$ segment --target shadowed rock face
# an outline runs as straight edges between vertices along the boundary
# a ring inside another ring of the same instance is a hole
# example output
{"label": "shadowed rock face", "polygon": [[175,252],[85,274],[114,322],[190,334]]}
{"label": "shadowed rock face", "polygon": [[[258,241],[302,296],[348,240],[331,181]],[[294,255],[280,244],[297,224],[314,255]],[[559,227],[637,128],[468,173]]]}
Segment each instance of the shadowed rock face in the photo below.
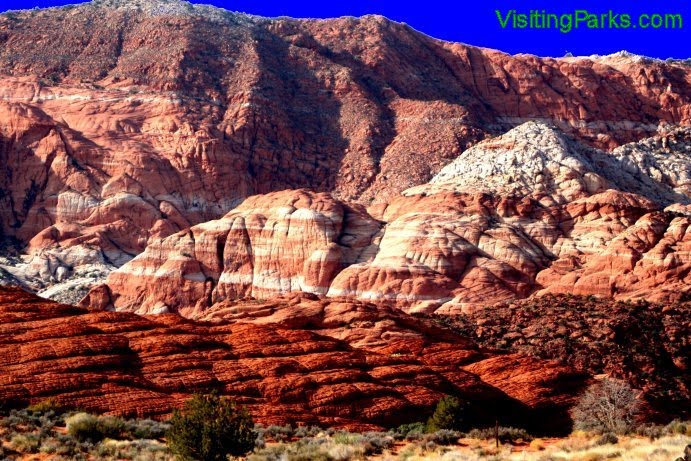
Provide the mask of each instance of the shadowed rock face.
{"label": "shadowed rock face", "polygon": [[339,299],[325,301],[305,294],[271,301],[239,301],[219,303],[194,321],[174,315],[140,316],[134,314],[85,310],[44,300],[16,289],[0,288],[0,403],[18,406],[53,396],[65,404],[93,411],[142,416],[164,416],[193,393],[215,389],[248,406],[258,421],[267,424],[313,424],[345,426],[358,429],[385,427],[425,418],[442,395],[455,394],[471,400],[479,423],[492,423],[497,415],[505,423],[526,424],[536,430],[563,431],[569,426],[565,411],[586,382],[586,376],[554,362],[516,354],[501,354],[485,351],[461,336],[393,308]]}
{"label": "shadowed rock face", "polygon": [[[425,183],[469,147],[532,118],[546,120],[588,145],[608,149],[690,123],[689,68],[679,63],[653,61],[623,54],[597,58],[542,59],[530,56],[509,56],[499,52],[433,40],[403,25],[375,16],[321,20],[265,19],[181,2],[163,1],[97,1],[77,6],[0,14],[0,164],[0,233],[29,247],[23,261],[0,261],[34,289],[67,301],[75,301],[96,281],[142,252],[149,242],[224,215],[248,196],[286,189],[310,188],[348,202],[385,203],[395,199],[400,191]],[[632,161],[630,174],[656,173]],[[590,187],[598,187],[597,178],[586,178]]]}
{"label": "shadowed rock face", "polygon": [[662,305],[640,301],[635,303],[618,302],[590,297],[563,295],[548,295],[493,306],[487,309],[478,309],[471,313],[447,316],[430,317],[486,347],[516,353],[520,352],[543,359],[557,359],[579,370],[594,374],[606,374],[614,378],[626,380],[635,388],[641,391],[654,410],[669,418],[688,418],[691,410],[691,376],[689,372],[691,357],[691,304],[687,302]]}

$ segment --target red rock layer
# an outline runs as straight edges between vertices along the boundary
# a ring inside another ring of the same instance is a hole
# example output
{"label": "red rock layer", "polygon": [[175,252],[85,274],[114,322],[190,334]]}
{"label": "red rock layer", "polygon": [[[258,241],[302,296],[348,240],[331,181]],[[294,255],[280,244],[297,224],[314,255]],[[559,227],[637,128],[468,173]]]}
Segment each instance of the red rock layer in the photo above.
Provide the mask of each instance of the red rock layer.
{"label": "red rock layer", "polygon": [[565,411],[585,382],[583,376],[553,362],[533,359],[516,354],[500,356],[480,349],[464,338],[393,308],[343,300],[319,300],[311,295],[267,302],[243,301],[221,303],[204,313],[202,320],[192,321],[173,315],[142,317],[134,314],[84,310],[47,301],[14,289],[0,288],[0,402],[16,406],[50,397],[87,410],[139,416],[164,415],[194,392],[216,389],[247,405],[260,423],[338,425],[359,428],[390,426],[426,417],[441,396],[451,393],[470,399],[477,408],[478,417],[494,418],[496,412],[508,422],[558,421],[550,430],[566,429]]}

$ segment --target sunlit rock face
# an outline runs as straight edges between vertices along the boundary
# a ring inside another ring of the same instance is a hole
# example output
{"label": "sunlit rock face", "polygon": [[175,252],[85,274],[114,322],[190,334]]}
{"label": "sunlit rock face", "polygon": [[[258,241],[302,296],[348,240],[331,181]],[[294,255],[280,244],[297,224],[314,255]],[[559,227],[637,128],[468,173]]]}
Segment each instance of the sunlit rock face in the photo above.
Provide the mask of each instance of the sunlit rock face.
{"label": "sunlit rock face", "polygon": [[[341,299],[318,300],[314,294],[262,301],[254,300],[216,303],[195,321],[168,314],[145,316],[119,312],[89,311],[41,299],[19,290],[0,287],[0,404],[16,407],[51,398],[70,406],[94,412],[144,417],[163,417],[196,393],[214,389],[248,407],[257,422],[265,424],[320,425],[324,427],[345,427],[354,430],[381,430],[431,413],[439,399],[450,392],[472,402],[476,420],[488,424],[499,414],[507,421],[553,432],[568,430],[567,410],[589,377],[555,361],[541,360],[519,354],[499,354],[482,349],[460,335],[391,307]],[[515,375],[519,387],[505,381],[488,384],[492,376]],[[550,421],[549,427],[535,422]]]}
{"label": "sunlit rock face", "polygon": [[[506,55],[501,52],[438,41],[379,16],[325,20],[268,19],[177,1],[110,1],[0,14],[0,164],[0,232],[18,251],[3,251],[0,264],[11,277],[46,296],[72,302],[113,271],[141,253],[148,244],[200,223],[222,218],[248,196],[301,187],[332,194],[338,200],[366,205],[395,201],[401,191],[463,173],[459,183],[484,189],[496,187],[485,171],[467,171],[455,159],[484,138],[493,138],[529,120],[543,120],[589,146],[611,150],[629,177],[655,179],[640,184],[639,194],[678,201],[688,192],[688,169],[682,157],[660,153],[652,162],[640,163],[650,149],[677,149],[666,136],[626,151],[620,145],[690,125],[689,68],[681,63],[655,61],[625,54],[602,57],[557,59]],[[559,154],[542,166],[538,160],[506,191],[541,185],[557,203],[607,187],[613,179],[589,174],[599,160],[575,153],[561,171],[554,170]],[[551,133],[527,129],[517,143],[550,142]],[[392,281],[427,269],[411,266],[384,277]],[[530,177],[531,172],[556,172],[556,177]],[[514,159],[525,160],[528,150]]]}
{"label": "sunlit rock face", "polygon": [[495,139],[484,141],[461,154],[427,184],[409,189],[398,197],[366,209],[334,199],[331,195],[304,190],[280,192],[252,197],[222,219],[209,222],[152,243],[142,255],[115,272],[83,301],[86,305],[139,312],[197,312],[220,300],[249,296],[261,298],[298,291],[394,303],[408,311],[452,313],[543,292],[589,294],[619,299],[641,298],[664,301],[684,300],[689,292],[689,216],[685,183],[688,133],[681,131],[667,138],[667,148],[657,138],[621,147],[615,156],[581,145],[544,123],[528,122]]}

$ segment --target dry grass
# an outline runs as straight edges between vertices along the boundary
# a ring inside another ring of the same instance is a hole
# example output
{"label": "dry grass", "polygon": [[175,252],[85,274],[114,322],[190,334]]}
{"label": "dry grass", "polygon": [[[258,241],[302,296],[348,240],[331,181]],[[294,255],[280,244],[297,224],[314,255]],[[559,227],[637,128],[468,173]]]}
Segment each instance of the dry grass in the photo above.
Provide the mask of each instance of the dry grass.
{"label": "dry grass", "polygon": [[411,445],[402,448],[394,455],[388,453],[378,458],[382,460],[429,461],[627,461],[672,461],[681,456],[687,444],[691,444],[691,437],[684,435],[672,435],[653,440],[641,437],[621,437],[617,444],[605,445],[596,445],[597,437],[583,434],[575,434],[565,439],[542,439],[536,442],[519,446],[502,445],[499,449],[485,442],[464,440],[466,446],[443,447],[432,450],[426,450]]}

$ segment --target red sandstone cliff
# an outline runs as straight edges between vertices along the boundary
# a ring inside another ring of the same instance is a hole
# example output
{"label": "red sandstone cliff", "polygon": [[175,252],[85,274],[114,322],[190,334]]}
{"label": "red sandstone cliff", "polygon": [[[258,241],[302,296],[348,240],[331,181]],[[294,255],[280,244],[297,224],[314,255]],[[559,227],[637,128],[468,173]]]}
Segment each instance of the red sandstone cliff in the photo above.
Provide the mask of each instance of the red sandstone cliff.
{"label": "red sandstone cliff", "polygon": [[[23,403],[53,396],[90,410],[161,415],[193,392],[215,388],[248,404],[260,421],[382,426],[420,417],[444,393],[459,393],[484,404],[504,405],[524,418],[558,422],[586,378],[566,365],[529,356],[520,343],[506,355],[484,350],[465,338],[400,311],[491,316],[477,308],[517,298],[554,293],[594,294],[603,298],[684,301],[691,294],[691,79],[688,65],[620,54],[608,57],[545,59],[438,41],[377,16],[322,21],[260,18],[171,0],[100,0],[78,6],[0,14],[0,283],[23,284],[48,296],[75,303],[98,281],[82,302],[94,312],[52,303],[0,288],[0,400]],[[668,371],[674,384],[687,365],[675,353]],[[494,332],[480,342],[502,341],[506,332]],[[656,392],[664,386],[626,377]],[[683,324],[672,332],[682,342],[689,325]],[[689,304],[674,304],[685,315]]]}

